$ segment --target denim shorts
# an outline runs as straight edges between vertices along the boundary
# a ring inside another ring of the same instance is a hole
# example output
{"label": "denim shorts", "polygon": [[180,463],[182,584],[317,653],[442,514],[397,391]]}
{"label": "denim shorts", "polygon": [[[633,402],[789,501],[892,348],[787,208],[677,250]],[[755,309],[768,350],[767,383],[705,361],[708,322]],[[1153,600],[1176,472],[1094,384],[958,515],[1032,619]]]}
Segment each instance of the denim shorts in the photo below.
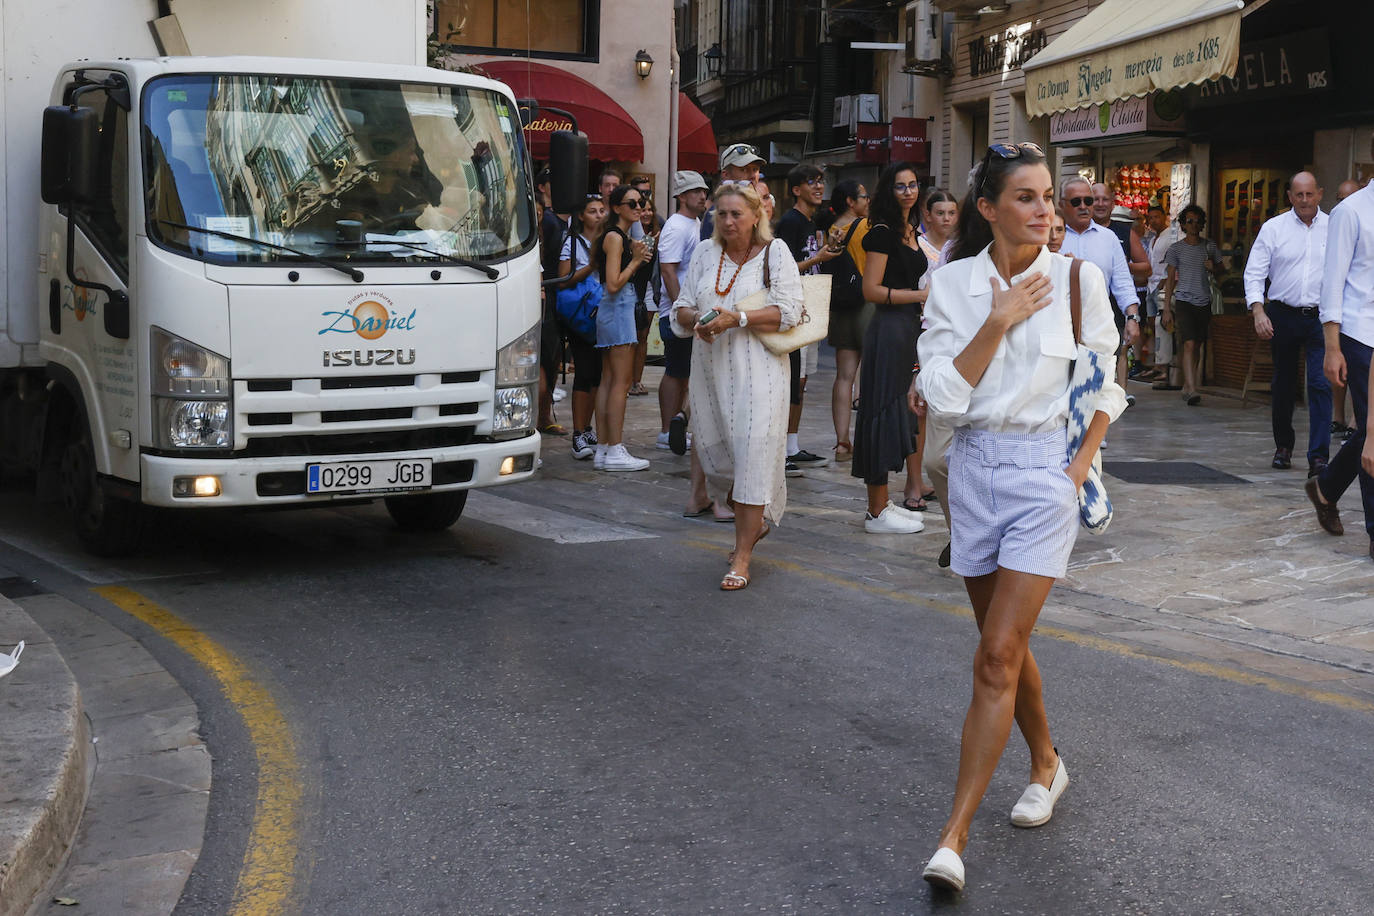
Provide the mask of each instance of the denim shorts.
{"label": "denim shorts", "polygon": [[604,348],[637,343],[638,337],[635,316],[635,308],[637,297],[632,283],[627,283],[617,293],[604,295],[597,312],[597,348]]}
{"label": "denim shorts", "polygon": [[1068,464],[1066,428],[1026,435],[987,432],[962,428],[955,431],[949,459],[949,506],[951,518],[951,569],[965,577],[989,575],[999,567],[1052,578],[1064,577],[1079,528],[1077,490],[1064,470]]}

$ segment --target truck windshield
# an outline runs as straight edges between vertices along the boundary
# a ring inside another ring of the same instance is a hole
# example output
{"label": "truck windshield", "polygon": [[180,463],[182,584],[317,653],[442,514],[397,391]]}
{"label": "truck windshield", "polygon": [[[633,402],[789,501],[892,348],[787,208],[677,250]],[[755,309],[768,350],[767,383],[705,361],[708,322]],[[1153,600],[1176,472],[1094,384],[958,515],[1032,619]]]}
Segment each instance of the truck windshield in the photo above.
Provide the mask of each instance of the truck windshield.
{"label": "truck windshield", "polygon": [[[229,237],[242,236],[332,259],[403,264],[446,256],[493,262],[521,252],[533,243],[533,212],[519,117],[502,95],[488,90],[446,85],[292,76],[206,74],[161,77],[147,84],[142,111],[148,235],[163,245],[211,261],[252,264],[299,261],[298,255]],[[217,231],[216,236],[178,228],[177,224]]]}

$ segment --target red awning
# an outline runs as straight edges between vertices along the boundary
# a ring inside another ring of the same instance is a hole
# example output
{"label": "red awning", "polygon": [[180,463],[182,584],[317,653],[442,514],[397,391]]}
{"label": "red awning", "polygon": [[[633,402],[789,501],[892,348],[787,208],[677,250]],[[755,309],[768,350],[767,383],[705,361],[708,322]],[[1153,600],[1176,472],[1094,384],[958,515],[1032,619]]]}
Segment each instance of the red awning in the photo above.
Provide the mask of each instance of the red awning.
{"label": "red awning", "polygon": [[[599,160],[641,162],[644,157],[644,143],[640,129],[632,117],[605,93],[589,82],[562,69],[525,59],[483,62],[475,69],[510,86],[517,99],[534,98],[540,105],[564,109],[576,117],[580,130],[588,136],[590,157]],[[565,119],[550,112],[542,112],[526,127],[525,135],[534,159],[544,159],[549,155],[549,137],[552,131],[571,127]]]}
{"label": "red awning", "polygon": [[689,98],[685,93],[679,93],[679,101],[677,170],[685,169],[714,174],[719,169],[716,142],[710,120]]}

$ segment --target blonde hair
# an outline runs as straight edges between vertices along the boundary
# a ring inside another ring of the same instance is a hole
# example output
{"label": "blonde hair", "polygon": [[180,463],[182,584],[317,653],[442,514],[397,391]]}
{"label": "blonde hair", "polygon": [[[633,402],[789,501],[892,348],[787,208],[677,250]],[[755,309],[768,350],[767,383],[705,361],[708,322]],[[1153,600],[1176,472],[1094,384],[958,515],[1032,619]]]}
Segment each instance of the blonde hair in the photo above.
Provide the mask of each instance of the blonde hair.
{"label": "blonde hair", "polygon": [[[755,216],[757,221],[753,231],[752,244],[765,245],[772,241],[773,236],[769,222],[765,215],[763,202],[756,190],[750,185],[723,184],[713,193],[713,203],[717,204],[727,196],[737,196],[744,200],[746,204]],[[716,221],[713,226],[712,241],[724,248],[720,221]]]}

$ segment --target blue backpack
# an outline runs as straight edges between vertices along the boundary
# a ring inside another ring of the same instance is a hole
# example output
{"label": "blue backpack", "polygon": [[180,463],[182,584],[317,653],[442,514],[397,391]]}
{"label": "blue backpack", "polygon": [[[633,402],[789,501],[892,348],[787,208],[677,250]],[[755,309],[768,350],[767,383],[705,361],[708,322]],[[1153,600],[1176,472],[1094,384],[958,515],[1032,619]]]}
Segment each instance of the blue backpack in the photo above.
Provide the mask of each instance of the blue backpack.
{"label": "blue backpack", "polygon": [[[556,295],[555,310],[563,325],[585,341],[594,345],[597,337],[596,320],[599,305],[604,293],[597,273],[594,269],[582,281],[571,287],[559,290]],[[570,246],[570,256],[571,272],[577,272],[576,251],[579,244],[586,246],[580,236],[573,236]]]}

